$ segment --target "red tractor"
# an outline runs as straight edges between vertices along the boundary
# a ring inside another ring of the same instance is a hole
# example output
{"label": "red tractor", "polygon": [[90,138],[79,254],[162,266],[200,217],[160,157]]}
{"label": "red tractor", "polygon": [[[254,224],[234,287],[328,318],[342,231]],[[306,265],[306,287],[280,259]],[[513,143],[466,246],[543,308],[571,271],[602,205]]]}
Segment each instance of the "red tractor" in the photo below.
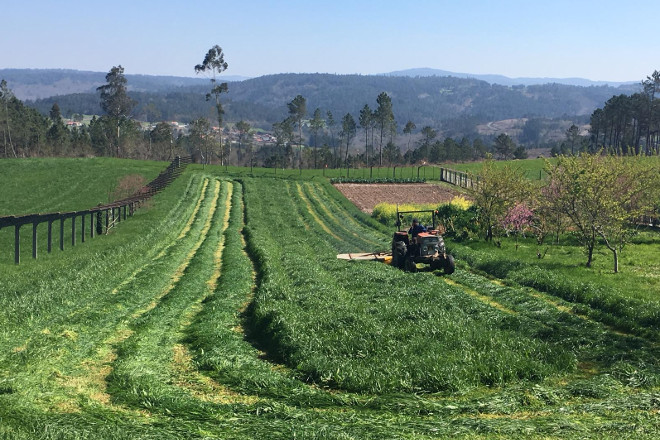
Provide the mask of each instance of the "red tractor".
{"label": "red tractor", "polygon": [[[453,256],[447,253],[443,238],[436,226],[436,216],[437,212],[433,210],[399,211],[397,206],[397,231],[393,233],[392,246],[392,265],[411,272],[417,272],[417,263],[429,264],[432,270],[443,269],[445,274],[452,274],[455,269],[455,264]],[[401,229],[403,214],[416,214],[418,213],[431,213],[432,223],[432,228],[424,232],[417,233],[414,237],[410,237],[407,231]]]}

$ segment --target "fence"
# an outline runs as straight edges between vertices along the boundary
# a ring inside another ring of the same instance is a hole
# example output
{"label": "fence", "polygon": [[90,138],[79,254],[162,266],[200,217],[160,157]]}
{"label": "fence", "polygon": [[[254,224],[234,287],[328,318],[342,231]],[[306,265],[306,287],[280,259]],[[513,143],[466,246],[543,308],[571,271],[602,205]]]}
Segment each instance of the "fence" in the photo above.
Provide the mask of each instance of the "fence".
{"label": "fence", "polygon": [[449,169],[445,168],[440,168],[440,181],[446,182],[463,188],[470,188],[474,187],[474,183],[467,173],[459,171]]}
{"label": "fence", "polygon": [[20,239],[21,227],[32,224],[32,256],[35,260],[38,255],[38,238],[37,229],[40,224],[47,223],[47,253],[52,252],[53,236],[53,224],[59,221],[59,249],[64,251],[65,221],[71,218],[71,247],[76,245],[78,218],[80,225],[80,241],[85,242],[86,234],[86,219],[89,219],[88,233],[90,238],[100,234],[106,233],[115,225],[133,214],[140,205],[162,189],[179,176],[191,161],[191,157],[181,157],[177,156],[164,171],[159,174],[156,178],[128,198],[84,210],[78,211],[0,217],[0,229],[14,226],[14,258],[15,264],[20,264]]}

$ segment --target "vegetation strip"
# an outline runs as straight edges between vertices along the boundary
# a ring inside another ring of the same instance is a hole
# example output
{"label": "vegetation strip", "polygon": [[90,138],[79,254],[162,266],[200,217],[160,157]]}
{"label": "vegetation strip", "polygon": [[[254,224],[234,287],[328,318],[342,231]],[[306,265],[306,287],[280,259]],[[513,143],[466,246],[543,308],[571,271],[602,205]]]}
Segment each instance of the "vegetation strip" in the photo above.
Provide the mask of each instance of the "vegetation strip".
{"label": "vegetation strip", "polygon": [[[111,348],[117,346],[130,337],[133,333],[128,323],[123,323],[120,327],[115,330],[115,334],[103,342],[102,348],[98,349],[102,357],[95,361],[87,362],[86,367],[92,371],[96,371],[98,375],[97,379],[92,379],[92,383],[99,384],[100,391],[94,395],[90,395],[91,398],[105,404],[110,403],[110,396],[107,392],[106,381],[112,370],[111,364],[118,358],[115,350]],[[190,252],[185,260],[180,264],[177,270],[170,280],[169,285],[164,289],[146,306],[134,312],[131,316],[132,321],[136,319],[153,309],[161,298],[169,293],[173,288],[180,275],[189,261]],[[190,231],[190,225],[194,222],[197,217],[201,203],[204,199],[209,180],[204,180],[201,193],[199,197],[196,205],[186,225],[177,238],[178,241],[185,237]],[[167,249],[163,249],[156,259],[163,256]],[[114,289],[113,294],[117,294],[117,289]],[[122,283],[121,288],[127,284]],[[137,273],[142,272],[142,268]],[[132,276],[132,280],[136,276]]]}
{"label": "vegetation strip", "polygon": [[491,298],[465,286],[450,278],[444,276],[443,280],[448,284],[452,286],[456,286],[465,292],[483,302],[505,313],[514,315],[518,312],[509,309]]}
{"label": "vegetation strip", "polygon": [[298,194],[301,199],[305,204],[307,208],[308,213],[312,216],[318,225],[329,235],[333,237],[338,240],[342,239],[338,236],[322,221],[313,208],[310,202],[303,193],[302,188],[299,183],[296,183],[296,186]]}
{"label": "vegetation strip", "polygon": [[[383,248],[383,244],[382,241],[376,241],[369,238],[366,236],[371,232],[359,225],[354,230],[346,226],[344,222],[340,221],[338,217],[332,213],[328,206],[320,201],[316,193],[311,185],[305,182],[304,187],[306,196],[314,205],[318,209],[337,226],[347,233],[353,235],[353,236],[366,244],[371,245],[371,249]],[[354,221],[353,225],[358,225],[358,223]],[[361,233],[356,232],[358,229]]]}

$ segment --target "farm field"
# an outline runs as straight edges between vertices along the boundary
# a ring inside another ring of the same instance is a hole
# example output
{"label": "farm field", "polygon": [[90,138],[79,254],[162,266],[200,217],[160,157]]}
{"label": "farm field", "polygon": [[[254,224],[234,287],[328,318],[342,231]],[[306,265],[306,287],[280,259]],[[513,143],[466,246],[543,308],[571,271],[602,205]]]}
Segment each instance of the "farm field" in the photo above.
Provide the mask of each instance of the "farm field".
{"label": "farm field", "polygon": [[[450,243],[459,267],[451,277],[425,270],[413,275],[377,262],[337,261],[336,253],[388,249],[391,231],[358,210],[320,176],[249,177],[249,171],[193,166],[110,234],[16,267],[3,251],[0,263],[0,435],[4,438],[315,438],[324,439],[373,438],[656,438],[660,433],[660,383],[657,302],[652,293],[633,295],[633,290],[653,289],[658,260],[652,263],[657,237],[630,246],[623,255],[638,249],[645,264],[636,264],[633,255],[622,271],[629,274],[621,282],[605,280],[598,267],[577,286],[561,281],[578,279],[575,267],[550,272],[554,252],[542,260],[547,277],[538,277],[527,243],[513,259],[490,248]],[[67,159],[54,167],[69,167]]]}
{"label": "farm field", "polygon": [[432,203],[439,205],[443,203],[447,203],[461,193],[457,191],[449,185],[427,184],[370,184],[348,183],[342,183],[333,185],[361,210],[367,213],[371,213],[375,205],[379,203],[397,203],[404,201],[417,204]]}

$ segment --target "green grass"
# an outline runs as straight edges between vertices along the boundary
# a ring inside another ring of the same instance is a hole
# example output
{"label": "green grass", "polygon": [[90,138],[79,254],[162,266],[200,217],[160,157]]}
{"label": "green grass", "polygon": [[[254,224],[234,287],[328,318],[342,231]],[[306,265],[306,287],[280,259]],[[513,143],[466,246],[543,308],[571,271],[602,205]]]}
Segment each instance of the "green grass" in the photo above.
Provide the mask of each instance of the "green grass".
{"label": "green grass", "polygon": [[[536,248],[523,239],[517,252],[506,239],[501,249],[479,243],[453,244],[459,268],[450,278],[428,270],[412,275],[376,262],[336,261],[335,253],[388,246],[391,231],[360,212],[323,179],[310,174],[292,179],[249,177],[249,170],[232,170],[228,176],[221,167],[193,167],[108,236],[16,266],[10,262],[0,266],[0,432],[1,438],[174,438],[316,438],[321,439],[394,438],[656,438],[660,435],[657,325],[642,325],[657,303],[657,235],[644,235],[623,250],[621,274],[609,275],[610,257],[598,253],[594,269],[582,268],[580,249],[572,246],[551,247],[543,260],[536,259]],[[59,160],[52,166],[70,168],[69,160]],[[620,298],[628,302],[619,309],[612,307]]]}
{"label": "green grass", "polygon": [[2,179],[2,191],[3,195],[0,199],[0,216],[22,215],[34,213],[61,212],[87,209],[97,205],[110,202],[109,196],[115,188],[120,178],[127,175],[137,174],[143,176],[146,183],[156,177],[168,164],[164,162],[138,161],[133,160],[105,158],[85,159],[61,159],[44,158],[40,159],[7,159],[0,161],[0,175]]}
{"label": "green grass", "polygon": [[[454,253],[473,267],[496,277],[541,290],[574,303],[576,308],[582,312],[628,331],[636,332],[658,338],[657,329],[660,324],[660,281],[657,276],[658,269],[657,248],[660,243],[660,236],[655,232],[642,233],[633,243],[626,246],[620,257],[620,273],[613,273],[611,252],[602,246],[595,250],[593,268],[585,268],[586,257],[581,247],[571,244],[537,246],[534,239],[523,239],[516,245],[513,239],[503,239],[501,248],[485,242],[473,242],[449,245]],[[542,259],[537,258],[537,253],[544,255]]]}

